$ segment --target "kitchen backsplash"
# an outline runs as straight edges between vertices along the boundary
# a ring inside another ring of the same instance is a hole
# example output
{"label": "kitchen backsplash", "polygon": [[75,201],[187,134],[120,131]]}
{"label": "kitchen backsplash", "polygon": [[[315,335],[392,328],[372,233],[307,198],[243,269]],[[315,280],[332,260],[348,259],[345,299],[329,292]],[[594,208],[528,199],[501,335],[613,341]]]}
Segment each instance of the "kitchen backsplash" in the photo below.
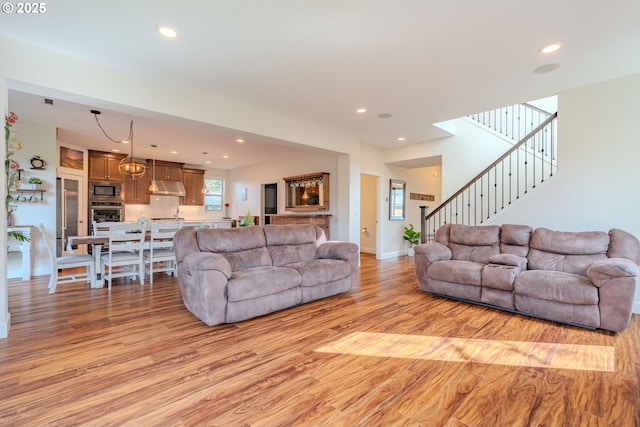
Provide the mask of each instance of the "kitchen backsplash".
{"label": "kitchen backsplash", "polygon": [[176,214],[176,208],[179,208],[179,217],[186,219],[222,219],[223,212],[204,211],[204,206],[185,206],[179,205],[179,197],[169,196],[152,196],[149,205],[137,204],[129,204],[125,205],[125,220],[130,221],[135,221],[142,217],[153,218],[173,218]]}

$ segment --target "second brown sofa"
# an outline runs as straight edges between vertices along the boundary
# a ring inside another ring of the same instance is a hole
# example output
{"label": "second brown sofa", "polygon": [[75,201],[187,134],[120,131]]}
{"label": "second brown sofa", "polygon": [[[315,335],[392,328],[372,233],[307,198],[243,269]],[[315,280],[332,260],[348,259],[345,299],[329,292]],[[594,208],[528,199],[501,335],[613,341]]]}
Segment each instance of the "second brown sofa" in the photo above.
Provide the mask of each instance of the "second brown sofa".
{"label": "second brown sofa", "polygon": [[634,295],[639,275],[640,243],[636,237],[622,230],[579,232],[562,232],[541,228],[535,230],[525,225],[507,225],[471,226],[446,224],[436,231],[435,242],[415,246],[415,267],[420,290],[556,321],[591,328],[599,328],[617,332],[626,329],[630,320]]}

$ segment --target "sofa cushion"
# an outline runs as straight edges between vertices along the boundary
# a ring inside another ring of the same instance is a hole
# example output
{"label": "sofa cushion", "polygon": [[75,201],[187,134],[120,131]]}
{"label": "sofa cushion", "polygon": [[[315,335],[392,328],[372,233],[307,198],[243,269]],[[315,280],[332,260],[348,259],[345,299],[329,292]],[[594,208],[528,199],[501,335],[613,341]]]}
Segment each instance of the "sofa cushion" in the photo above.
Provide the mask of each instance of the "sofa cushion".
{"label": "sofa cushion", "polygon": [[585,277],[578,275],[556,271],[536,270],[529,270],[521,272],[515,279],[514,288],[516,295],[522,295],[534,298],[571,304],[586,305],[598,304],[599,300],[598,293],[598,288],[593,285],[590,280]]}
{"label": "sofa cushion", "polygon": [[434,263],[429,266],[429,276],[430,278],[446,282],[457,283],[469,285],[481,286],[482,271],[485,265],[480,263],[456,260],[451,260],[449,261],[442,261]]}
{"label": "sofa cushion", "polygon": [[586,276],[586,269],[593,263],[603,261],[607,259],[606,255],[602,254],[586,255],[569,255],[546,252],[535,249],[531,249],[528,258],[528,268],[531,270],[545,270],[563,272]]}
{"label": "sofa cushion", "polygon": [[610,241],[608,233],[599,231],[581,232],[564,232],[554,231],[544,228],[537,228],[532,234],[530,245],[533,248],[543,251],[571,255],[607,254]]}
{"label": "sofa cushion", "polygon": [[531,226],[525,225],[502,224],[501,228],[500,239],[500,253],[511,254],[523,257],[527,256],[529,250],[529,246],[532,230]]}
{"label": "sofa cushion", "polygon": [[301,286],[305,287],[321,285],[333,282],[350,276],[351,268],[349,262],[341,260],[327,259],[317,259],[319,260],[306,261],[289,264],[285,266],[299,272],[302,277]]}
{"label": "sofa cushion", "polygon": [[500,230],[500,226],[469,226],[458,224],[453,224],[450,229],[449,240],[449,247],[452,253],[452,259],[482,263],[488,263],[489,257],[493,255],[499,254]]}
{"label": "sofa cushion", "polygon": [[295,287],[301,285],[302,277],[295,269],[269,266],[256,267],[235,271],[232,274],[227,286],[227,296],[229,301],[241,301],[253,299],[281,292]]}
{"label": "sofa cushion", "polygon": [[436,230],[435,237],[435,241],[443,245],[448,247],[449,245],[449,238],[451,226],[451,225],[453,225],[448,223],[441,226]]}
{"label": "sofa cushion", "polygon": [[532,270],[544,270],[559,271],[586,276],[586,270],[589,265],[595,262],[606,260],[609,243],[609,235],[604,232],[595,231],[591,232],[558,232],[543,228],[538,228],[533,232],[530,244],[531,249],[528,255],[528,268]]}
{"label": "sofa cushion", "polygon": [[261,227],[240,227],[232,229],[219,229],[201,228],[196,231],[196,235],[199,248],[203,252],[211,252],[218,253],[226,258],[230,265],[233,271],[260,266],[271,266],[272,262],[270,254],[266,247],[266,242],[264,233]]}
{"label": "sofa cushion", "polygon": [[311,224],[301,225],[268,225],[264,227],[264,231],[267,245],[274,266],[282,266],[293,263],[313,260],[319,258],[316,242],[318,238],[316,226]]}
{"label": "sofa cushion", "polygon": [[610,258],[625,258],[631,260],[636,264],[640,264],[640,242],[636,237],[629,233],[618,229],[613,229],[609,231],[610,243],[607,255]]}

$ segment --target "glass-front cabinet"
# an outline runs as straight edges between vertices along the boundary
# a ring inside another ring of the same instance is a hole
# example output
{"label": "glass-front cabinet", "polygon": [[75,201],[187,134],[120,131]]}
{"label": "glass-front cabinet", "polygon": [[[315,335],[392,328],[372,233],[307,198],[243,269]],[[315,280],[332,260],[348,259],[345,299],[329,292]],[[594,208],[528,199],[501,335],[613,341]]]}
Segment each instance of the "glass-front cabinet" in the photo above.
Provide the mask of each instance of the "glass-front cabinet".
{"label": "glass-front cabinet", "polygon": [[286,187],[285,196],[286,211],[316,211],[329,210],[329,173],[323,172],[318,172],[309,174],[287,177],[283,178]]}

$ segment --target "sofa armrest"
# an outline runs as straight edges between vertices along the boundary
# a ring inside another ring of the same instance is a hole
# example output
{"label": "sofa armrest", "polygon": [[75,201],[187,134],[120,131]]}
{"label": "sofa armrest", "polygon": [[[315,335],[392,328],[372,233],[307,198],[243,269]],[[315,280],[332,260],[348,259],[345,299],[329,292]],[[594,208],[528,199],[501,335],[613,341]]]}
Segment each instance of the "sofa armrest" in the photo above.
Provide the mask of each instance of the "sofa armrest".
{"label": "sofa armrest", "polygon": [[359,262],[359,248],[357,244],[351,242],[335,241],[328,241],[318,246],[318,254],[320,259],[331,259],[344,260],[348,262],[350,266],[350,274],[351,288],[355,287],[357,281]]}
{"label": "sofa armrest", "polygon": [[429,263],[446,260],[451,260],[452,256],[451,250],[446,246],[440,243],[436,242],[431,242],[427,243],[421,244],[415,246],[415,254],[420,256],[423,260]]}
{"label": "sofa armrest", "polygon": [[416,245],[414,249],[414,260],[415,268],[419,289],[428,292],[430,291],[429,280],[429,267],[431,263],[450,260],[452,257],[452,252],[448,247],[440,243],[434,242],[430,242],[428,243]]}
{"label": "sofa armrest", "polygon": [[631,261],[623,258],[610,258],[610,259],[594,263],[589,266],[586,271],[587,276],[593,283],[596,287],[600,288],[612,280],[625,277],[636,277],[639,275],[638,266]]}
{"label": "sofa armrest", "polygon": [[631,316],[634,296],[638,281],[638,266],[632,261],[622,258],[610,258],[610,259],[594,263],[587,268],[587,276],[599,290],[600,328],[616,332],[621,332],[628,326]]}
{"label": "sofa armrest", "polygon": [[185,256],[182,261],[178,263],[178,278],[184,304],[190,312],[210,326],[226,322],[227,306],[227,285],[232,272],[229,262],[221,255],[208,252],[197,252]]}
{"label": "sofa armrest", "polygon": [[358,245],[354,243],[349,242],[335,241],[328,241],[323,243],[318,246],[318,250],[319,258],[324,259],[337,259],[350,261],[352,259],[353,255],[358,253]]}

